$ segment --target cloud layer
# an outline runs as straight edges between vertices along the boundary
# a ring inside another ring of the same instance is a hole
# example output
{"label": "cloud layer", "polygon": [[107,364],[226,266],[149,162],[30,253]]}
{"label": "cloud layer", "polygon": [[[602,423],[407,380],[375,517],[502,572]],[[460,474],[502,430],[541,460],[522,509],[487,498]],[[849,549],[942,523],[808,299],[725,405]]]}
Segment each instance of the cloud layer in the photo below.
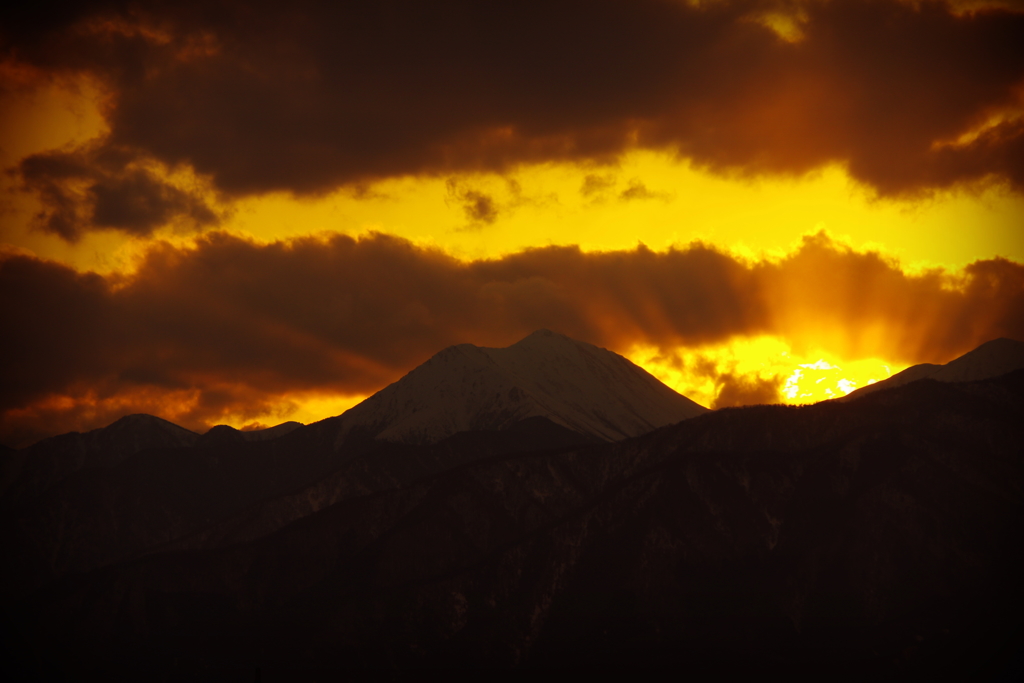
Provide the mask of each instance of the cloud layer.
{"label": "cloud layer", "polygon": [[[854,252],[818,234],[784,259],[748,262],[699,243],[661,253],[641,247],[627,251],[587,253],[568,246],[533,249],[496,259],[464,262],[391,236],[308,238],[262,245],[215,231],[188,248],[156,244],[134,274],[100,276],[24,255],[7,255],[0,262],[0,316],[7,331],[0,339],[0,442],[19,444],[47,434],[105,424],[128,412],[154,412],[198,429],[216,423],[229,414],[256,417],[299,396],[320,393],[366,394],[394,380],[447,345],[466,342],[502,347],[543,326],[609,348],[626,351],[635,343],[693,347],[746,335],[777,334],[795,347],[826,347],[844,358],[876,357],[905,362],[944,362],[993,337],[1024,338],[1024,265],[1001,259],[977,261],[958,274],[939,270],[911,275],[880,254]],[[722,405],[762,400],[778,388],[739,377],[724,377]]]}
{"label": "cloud layer", "polygon": [[[883,195],[912,195],[965,182],[1000,179],[1019,191],[1024,187],[1024,14],[1003,8],[956,13],[943,3],[888,0],[836,0],[775,4],[754,0],[692,4],[662,0],[583,0],[429,3],[396,1],[381,3],[258,3],[212,2],[67,4],[58,11],[23,10],[1,22],[6,58],[38,67],[41,73],[87,73],[99,78],[111,93],[106,111],[110,133],[88,163],[98,165],[105,149],[174,167],[187,164],[227,197],[278,191],[310,194],[397,175],[507,169],[530,162],[610,160],[634,147],[673,151],[705,168],[726,172],[799,174],[835,162]],[[132,210],[121,188],[135,177],[97,185],[95,225],[142,232],[155,221],[184,212],[182,197],[149,189],[150,204]],[[50,229],[70,237],[79,229],[59,220],[63,198],[52,172],[40,174],[46,159],[29,158],[19,167],[26,181],[51,207]],[[797,23],[799,40],[785,40],[759,19],[783,12]]]}
{"label": "cloud layer", "polygon": [[184,219],[196,226],[207,226],[218,222],[216,214],[198,193],[185,191],[161,178],[161,173],[139,165],[134,153],[104,145],[96,149],[63,150],[32,155],[21,161],[17,169],[25,188],[38,194],[45,208],[36,218],[36,227],[58,235],[70,242],[77,241],[86,231],[96,229],[114,229],[136,235],[149,235],[159,227]]}

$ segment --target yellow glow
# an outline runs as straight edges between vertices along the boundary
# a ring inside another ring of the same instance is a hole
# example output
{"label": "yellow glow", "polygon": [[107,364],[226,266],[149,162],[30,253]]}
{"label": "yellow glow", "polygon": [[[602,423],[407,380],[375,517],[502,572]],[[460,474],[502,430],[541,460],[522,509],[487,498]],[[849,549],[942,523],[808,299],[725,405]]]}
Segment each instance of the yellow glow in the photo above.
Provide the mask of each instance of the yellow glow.
{"label": "yellow glow", "polygon": [[367,395],[310,395],[299,397],[292,397],[296,409],[285,415],[285,420],[293,420],[308,424],[330,417],[339,415],[366,399]]}
{"label": "yellow glow", "polygon": [[[106,95],[97,83],[81,77],[74,79],[40,78],[29,69],[4,62],[0,66],[0,90],[6,91],[0,99],[0,170],[8,171],[22,159],[32,154],[79,145],[106,134],[108,129],[102,113]],[[43,257],[57,259],[84,269],[95,269],[106,272],[122,267],[126,262],[116,254],[131,238],[115,233],[101,233],[90,235],[76,245],[69,245],[58,237],[32,230],[32,218],[43,208],[35,198],[20,191],[16,176],[4,171],[0,176],[0,242],[16,246]]]}
{"label": "yellow glow", "polygon": [[799,364],[785,380],[781,390],[786,402],[792,404],[805,404],[845,396],[857,389],[887,378],[892,374],[891,365],[874,359],[845,362],[840,366],[820,359],[812,363]]}
{"label": "yellow glow", "polygon": [[246,407],[244,411],[224,413],[211,420],[211,424],[225,424],[239,429],[250,428],[257,424],[263,427],[270,427],[288,421],[295,421],[308,424],[339,415],[367,398],[367,395],[349,395],[314,393],[305,394],[290,394],[261,407]]}
{"label": "yellow glow", "polygon": [[806,12],[802,7],[792,6],[783,11],[766,11],[750,15],[750,19],[762,25],[776,33],[780,39],[790,43],[800,42],[804,38],[803,25],[807,20]]}
{"label": "yellow glow", "polygon": [[[697,239],[754,257],[767,253],[782,254],[804,235],[825,229],[857,248],[878,247],[913,269],[941,265],[957,268],[977,259],[1001,256],[1024,261],[1024,199],[994,188],[979,194],[948,193],[914,203],[872,199],[837,167],[800,179],[742,180],[715,176],[657,153],[634,153],[616,167],[583,167],[567,164],[525,167],[508,176],[409,177],[379,182],[362,195],[344,191],[311,201],[283,195],[242,200],[226,226],[264,240],[330,230],[356,235],[372,230],[400,235],[420,244],[437,246],[462,259],[493,257],[536,246],[578,244],[585,250],[631,249],[640,241],[656,251]],[[489,196],[498,212],[492,224],[471,219],[457,193],[468,190]]]}
{"label": "yellow glow", "polygon": [[86,79],[39,79],[28,68],[15,66],[9,62],[0,62],[0,86],[6,91],[0,101],[0,165],[6,168],[28,155],[84,142],[106,133],[107,127],[102,114],[104,94],[98,84]]}
{"label": "yellow glow", "polygon": [[841,397],[856,389],[886,378],[905,367],[877,359],[844,361],[824,350],[816,349],[797,354],[784,340],[769,335],[752,338],[737,338],[722,344],[693,348],[677,348],[666,352],[652,346],[636,346],[625,355],[676,391],[707,407],[713,406],[721,390],[723,374],[747,380],[773,383],[778,389],[778,399],[787,404],[805,404]]}
{"label": "yellow glow", "polygon": [[[836,167],[804,178],[747,180],[715,176],[660,154],[635,152],[616,167],[583,167],[566,163],[523,167],[507,178],[493,174],[434,177],[406,177],[378,182],[361,193],[345,190],[310,200],[279,193],[220,204],[205,184],[207,201],[225,213],[224,229],[267,241],[320,232],[339,232],[356,236],[372,230],[399,235],[419,244],[437,246],[462,259],[494,257],[537,246],[578,244],[585,250],[632,249],[640,242],[656,250],[700,240],[746,256],[782,255],[804,235],[825,229],[855,248],[877,248],[897,258],[911,270],[937,266],[959,268],[975,260],[1000,256],[1024,262],[1024,199],[994,187],[980,193],[950,192],[914,203],[873,199]],[[102,272],[122,269],[148,240],[109,231],[88,234],[75,246],[29,228],[32,216],[41,209],[33,197],[8,192],[8,210],[0,219],[0,241],[26,248],[39,255]],[[458,193],[470,191],[489,196],[497,210],[492,223],[472,219]],[[192,228],[178,225],[158,230],[152,238],[185,240]],[[204,180],[193,176],[180,169],[171,182],[192,188],[204,187]]]}

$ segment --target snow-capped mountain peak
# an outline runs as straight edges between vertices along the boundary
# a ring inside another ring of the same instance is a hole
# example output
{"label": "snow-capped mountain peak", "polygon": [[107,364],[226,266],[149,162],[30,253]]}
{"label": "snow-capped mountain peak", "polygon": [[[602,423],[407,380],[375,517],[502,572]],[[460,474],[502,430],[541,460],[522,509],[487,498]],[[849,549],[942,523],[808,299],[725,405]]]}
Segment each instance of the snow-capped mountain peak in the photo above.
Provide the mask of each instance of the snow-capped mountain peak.
{"label": "snow-capped mountain peak", "polygon": [[645,371],[616,353],[546,330],[539,330],[507,348],[485,348],[466,343],[446,348],[396,382],[340,416],[339,443],[354,430],[366,430],[380,440],[408,443],[432,443],[463,430],[504,429],[526,418],[541,416],[579,433],[611,441],[637,435],[699,414],[707,410],[669,388]]}

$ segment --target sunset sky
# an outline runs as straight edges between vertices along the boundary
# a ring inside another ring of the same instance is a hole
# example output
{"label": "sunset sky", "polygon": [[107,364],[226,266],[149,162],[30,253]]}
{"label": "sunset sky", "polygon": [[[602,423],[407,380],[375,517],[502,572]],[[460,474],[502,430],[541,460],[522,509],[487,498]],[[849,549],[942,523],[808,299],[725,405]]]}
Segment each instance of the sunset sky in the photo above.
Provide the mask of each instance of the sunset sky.
{"label": "sunset sky", "polygon": [[708,408],[770,402],[805,403],[838,396],[918,362],[942,363],[1000,335],[1024,340],[1024,4],[1011,2],[632,0],[625,1],[268,3],[171,2],[28,3],[0,14],[0,378],[0,442],[16,448],[56,433],[101,427],[128,413],[147,412],[199,431],[221,423],[253,428],[292,419],[309,422],[340,413],[452,343],[505,346],[541,327],[624,354]]}

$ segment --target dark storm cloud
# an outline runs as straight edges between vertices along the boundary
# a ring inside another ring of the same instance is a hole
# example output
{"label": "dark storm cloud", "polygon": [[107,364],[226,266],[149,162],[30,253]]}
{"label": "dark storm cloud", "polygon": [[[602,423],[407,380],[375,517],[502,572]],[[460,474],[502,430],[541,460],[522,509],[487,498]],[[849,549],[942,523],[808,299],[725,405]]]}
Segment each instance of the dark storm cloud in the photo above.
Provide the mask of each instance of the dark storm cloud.
{"label": "dark storm cloud", "polygon": [[[1024,265],[1000,259],[977,261],[958,274],[935,271],[910,276],[880,254],[853,252],[819,234],[781,261],[745,262],[700,244],[660,253],[641,246],[629,251],[586,253],[570,246],[533,249],[492,260],[464,262],[394,237],[375,235],[358,240],[343,236],[260,245],[221,233],[211,233],[192,248],[155,245],[133,275],[80,274],[63,265],[15,254],[0,260],[0,317],[6,331],[0,340],[0,441],[26,440],[25,425],[38,424],[50,433],[98,425],[115,412],[155,412],[200,430],[232,413],[253,416],[302,392],[369,393],[394,380],[447,345],[466,342],[502,347],[541,327],[555,329],[576,338],[623,352],[639,342],[668,349],[726,342],[734,336],[775,334],[795,346],[827,347],[847,358],[876,357],[905,362],[945,362],[989,339],[1002,336],[1024,339]],[[721,405],[769,400],[776,388],[711,367]]]}
{"label": "dark storm cloud", "polygon": [[[913,194],[962,182],[999,178],[1024,189],[1024,121],[1019,117],[1024,63],[1024,13],[995,9],[957,14],[941,3],[839,0],[778,5],[748,0],[691,4],[671,0],[519,2],[510,3],[171,3],[120,8],[109,4],[57,14],[52,26],[36,15],[27,31],[6,30],[6,49],[14,58],[55,70],[81,70],[101,76],[111,90],[109,145],[131,148],[171,165],[188,163],[230,196],[281,190],[307,194],[402,174],[506,169],[527,162],[612,160],[627,148],[640,147],[674,151],[708,169],[745,173],[800,173],[836,162],[883,194]],[[789,43],[752,18],[779,7],[799,8],[801,40]]]}
{"label": "dark storm cloud", "polygon": [[17,169],[25,189],[39,194],[45,208],[36,218],[36,227],[71,241],[77,241],[85,231],[92,229],[113,229],[136,235],[146,235],[176,219],[185,218],[200,226],[216,223],[218,218],[201,197],[177,188],[148,171],[133,164],[134,159],[119,150],[105,148],[52,152],[32,155],[22,160]]}

